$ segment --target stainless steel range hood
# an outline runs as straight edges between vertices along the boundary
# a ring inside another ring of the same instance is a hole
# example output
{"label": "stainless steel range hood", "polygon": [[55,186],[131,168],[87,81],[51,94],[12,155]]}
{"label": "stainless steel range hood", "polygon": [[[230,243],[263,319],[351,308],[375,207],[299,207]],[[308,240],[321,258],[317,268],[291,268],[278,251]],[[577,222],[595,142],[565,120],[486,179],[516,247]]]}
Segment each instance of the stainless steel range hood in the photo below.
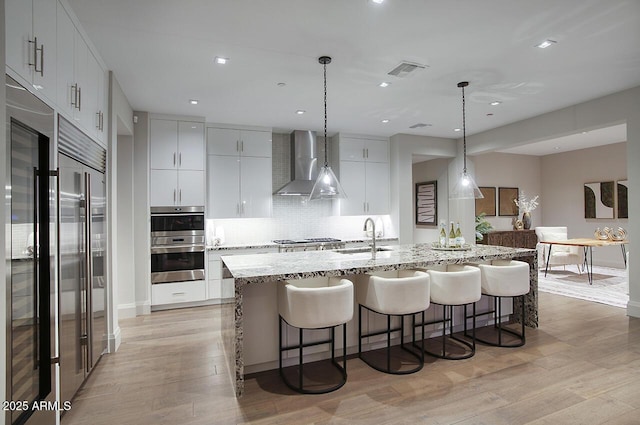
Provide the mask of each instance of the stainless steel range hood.
{"label": "stainless steel range hood", "polygon": [[285,185],[274,193],[276,195],[291,195],[308,196],[311,192],[318,174],[317,142],[316,133],[312,131],[295,130],[291,135],[291,175],[294,179]]}

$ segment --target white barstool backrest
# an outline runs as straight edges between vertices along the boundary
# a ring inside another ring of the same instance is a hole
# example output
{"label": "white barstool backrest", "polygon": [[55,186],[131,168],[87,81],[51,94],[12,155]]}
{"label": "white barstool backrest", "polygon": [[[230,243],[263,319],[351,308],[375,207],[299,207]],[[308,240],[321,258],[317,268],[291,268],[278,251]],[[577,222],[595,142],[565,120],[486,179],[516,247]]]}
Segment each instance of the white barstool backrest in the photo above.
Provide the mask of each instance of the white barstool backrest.
{"label": "white barstool backrest", "polygon": [[481,297],[481,271],[476,267],[465,265],[448,265],[447,271],[427,270],[431,279],[431,301],[438,304],[449,305],[460,305],[467,304],[479,301]]}
{"label": "white barstool backrest", "polygon": [[511,297],[523,295],[528,293],[530,289],[530,272],[528,263],[516,260],[494,260],[489,264],[478,264],[481,271],[481,278],[482,292],[488,295],[503,297]]}
{"label": "white barstool backrest", "polygon": [[278,282],[278,301],[279,313],[287,323],[295,327],[311,329],[330,327],[345,323],[351,320],[353,316],[354,293],[353,284],[350,280],[336,277],[320,277],[307,279],[292,280],[285,282]]}
{"label": "white barstool backrest", "polygon": [[419,312],[428,309],[430,302],[430,278],[426,272],[412,270],[395,271],[376,273],[357,286],[357,299],[358,303],[380,313],[392,315],[401,315]]}

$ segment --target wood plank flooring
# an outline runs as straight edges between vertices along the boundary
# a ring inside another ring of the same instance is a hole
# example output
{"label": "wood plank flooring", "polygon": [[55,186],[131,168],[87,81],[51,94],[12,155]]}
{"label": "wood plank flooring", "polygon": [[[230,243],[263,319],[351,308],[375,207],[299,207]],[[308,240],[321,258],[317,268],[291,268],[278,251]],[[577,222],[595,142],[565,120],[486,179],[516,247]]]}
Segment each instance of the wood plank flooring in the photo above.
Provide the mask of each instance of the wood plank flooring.
{"label": "wood plank flooring", "polygon": [[539,293],[540,328],[527,330],[527,345],[514,349],[479,346],[475,357],[462,361],[428,360],[423,370],[412,375],[392,376],[375,371],[355,357],[348,360],[348,381],[342,389],[326,395],[300,395],[291,392],[273,371],[257,374],[247,379],[245,397],[235,399],[225,364],[220,333],[220,316],[226,312],[218,306],[157,312],[150,315],[122,321],[123,342],[118,353],[104,356],[62,420],[62,425],[257,424],[457,424],[461,425],[576,424],[640,424],[640,319],[626,317],[624,309],[543,293]]}

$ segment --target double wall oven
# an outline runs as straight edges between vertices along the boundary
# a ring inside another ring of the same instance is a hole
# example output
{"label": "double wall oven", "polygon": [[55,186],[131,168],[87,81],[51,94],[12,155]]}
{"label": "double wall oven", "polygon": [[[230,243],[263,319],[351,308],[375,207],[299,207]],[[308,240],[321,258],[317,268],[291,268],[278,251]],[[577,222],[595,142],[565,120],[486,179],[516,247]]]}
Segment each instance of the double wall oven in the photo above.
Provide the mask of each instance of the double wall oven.
{"label": "double wall oven", "polygon": [[205,219],[203,206],[195,206],[191,207],[151,207],[151,284],[158,284],[174,282],[205,280]]}

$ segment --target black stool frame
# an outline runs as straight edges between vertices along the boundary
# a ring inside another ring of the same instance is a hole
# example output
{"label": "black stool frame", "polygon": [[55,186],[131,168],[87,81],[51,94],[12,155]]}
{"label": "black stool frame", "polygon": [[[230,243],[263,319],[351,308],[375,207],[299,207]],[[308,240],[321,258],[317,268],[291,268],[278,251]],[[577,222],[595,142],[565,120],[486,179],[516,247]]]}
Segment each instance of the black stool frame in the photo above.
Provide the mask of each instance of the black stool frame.
{"label": "black stool frame", "polygon": [[[493,310],[480,313],[473,312],[473,316],[478,317],[493,314],[494,316],[494,328],[497,329],[497,341],[491,341],[481,338],[475,338],[479,341],[487,345],[500,347],[511,348],[522,347],[525,343],[525,326],[524,322],[525,314],[525,302],[524,298],[526,294],[510,297],[495,296],[487,294],[482,294],[493,298],[494,304]],[[520,298],[521,304],[521,331],[520,333],[502,326],[502,318],[501,299],[504,298],[510,298],[514,301],[518,298]],[[516,342],[512,344],[506,344],[502,342],[502,332],[509,333],[517,338]],[[465,317],[468,318],[473,317],[471,316],[467,316],[466,305],[465,308]],[[465,336],[468,336],[466,330],[465,331]]]}
{"label": "black stool frame", "polygon": [[[376,370],[386,373],[398,375],[410,374],[420,371],[424,365],[424,327],[422,330],[421,346],[418,354],[406,348],[404,342],[404,317],[411,315],[415,324],[415,314],[421,314],[424,323],[424,311],[420,312],[412,313],[401,315],[393,315],[379,312],[363,305],[359,304],[358,319],[358,337],[358,357],[368,365]],[[373,336],[381,335],[387,334],[386,361],[386,368],[381,367],[370,362],[362,356],[362,339]],[[391,370],[391,333],[399,331],[401,339],[400,348],[404,350],[413,356],[419,361],[419,365],[413,369],[405,370]],[[362,310],[363,308],[374,313],[387,316],[387,327],[385,330],[377,331],[365,334],[362,333]],[[401,323],[399,327],[391,328],[391,317],[400,317]],[[413,331],[412,345],[416,346],[415,335]]]}
{"label": "black stool frame", "polygon": [[[312,330],[331,329],[331,335],[330,339],[309,343],[304,343],[303,338],[303,330],[308,328],[298,328],[289,324],[286,320],[279,316],[279,374],[286,385],[291,389],[297,392],[305,394],[325,394],[336,390],[340,388],[346,383],[347,377],[347,373],[346,369],[347,361],[346,328],[346,323],[330,327],[320,328],[312,328]],[[331,344],[331,362],[340,373],[342,378],[338,384],[322,390],[313,390],[305,389],[303,385],[303,348],[324,344]],[[299,363],[299,369],[298,384],[296,385],[290,382],[285,376],[283,369],[283,352],[298,349]],[[293,346],[283,347],[283,339],[282,324],[284,323],[299,330],[299,343]],[[335,328],[342,325],[343,339],[343,365],[341,366],[335,359]]]}
{"label": "black stool frame", "polygon": [[[423,326],[423,336],[424,334],[424,326],[432,324],[442,323],[442,351],[437,353],[423,349],[424,352],[434,357],[450,360],[462,360],[474,356],[476,346],[475,329],[476,325],[475,314],[476,306],[475,302],[462,305],[444,305],[432,302],[431,304],[442,305],[443,309],[443,319],[426,322],[423,322],[419,324],[414,323],[414,327]],[[463,335],[467,337],[467,318],[472,318],[473,324],[471,342],[457,337],[453,335],[453,308],[457,306],[464,306],[464,328]],[[460,356],[448,355],[447,356],[446,347],[447,338],[454,340],[469,348],[469,353]],[[474,315],[467,317],[466,313],[466,309],[469,304],[472,304]],[[447,323],[449,323],[449,336],[446,335]],[[449,314],[447,318],[447,310]]]}

